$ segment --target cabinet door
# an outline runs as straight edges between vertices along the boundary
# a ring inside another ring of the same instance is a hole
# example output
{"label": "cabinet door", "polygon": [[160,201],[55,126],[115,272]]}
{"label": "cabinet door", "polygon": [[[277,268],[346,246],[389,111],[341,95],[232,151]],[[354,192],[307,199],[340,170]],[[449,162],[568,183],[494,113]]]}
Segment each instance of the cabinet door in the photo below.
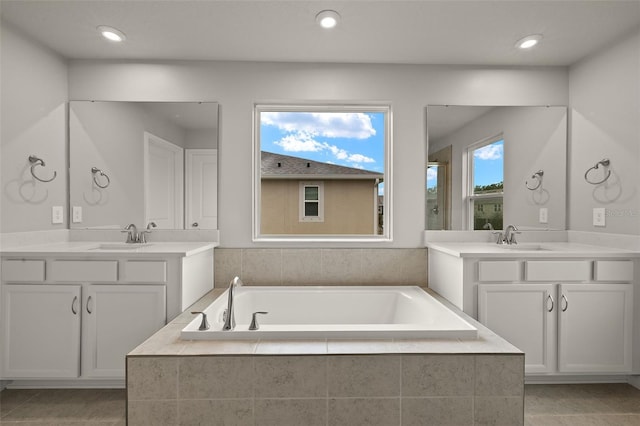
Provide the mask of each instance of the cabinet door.
{"label": "cabinet door", "polygon": [[165,286],[161,285],[89,285],[83,315],[83,351],[82,372],[83,376],[97,378],[111,377],[121,378],[125,377],[125,355],[165,325],[166,315]]}
{"label": "cabinet door", "polygon": [[561,284],[559,288],[559,372],[595,372],[599,373],[614,372],[631,372],[631,365],[632,322],[633,318],[632,308],[633,292],[632,284]]}
{"label": "cabinet door", "polygon": [[3,378],[67,378],[80,377],[80,315],[81,287],[77,285],[4,285],[2,290],[3,310]]}
{"label": "cabinet door", "polygon": [[557,303],[553,297],[553,284],[479,284],[478,289],[478,298],[479,302],[478,311],[480,322],[524,352],[525,356],[525,373],[547,373],[555,370],[556,355],[556,315]]}

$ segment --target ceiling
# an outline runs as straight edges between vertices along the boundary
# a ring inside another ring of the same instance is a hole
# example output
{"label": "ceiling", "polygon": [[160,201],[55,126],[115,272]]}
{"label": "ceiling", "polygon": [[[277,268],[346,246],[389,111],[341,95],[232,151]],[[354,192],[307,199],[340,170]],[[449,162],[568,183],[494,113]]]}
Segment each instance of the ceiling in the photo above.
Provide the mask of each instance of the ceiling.
{"label": "ceiling", "polygon": [[[640,0],[586,0],[499,0],[415,0],[409,1],[393,0],[291,1],[257,0],[1,0],[0,9],[4,22],[70,59],[217,60],[258,61],[484,65],[485,66],[567,66],[625,36],[640,25]],[[315,23],[315,15],[323,9],[335,9],[342,17],[340,25],[332,30],[323,30]],[[117,44],[104,41],[94,29],[99,25],[115,26],[127,35],[126,43]],[[532,33],[544,34],[543,43],[529,51],[520,51],[513,46],[517,40]]]}

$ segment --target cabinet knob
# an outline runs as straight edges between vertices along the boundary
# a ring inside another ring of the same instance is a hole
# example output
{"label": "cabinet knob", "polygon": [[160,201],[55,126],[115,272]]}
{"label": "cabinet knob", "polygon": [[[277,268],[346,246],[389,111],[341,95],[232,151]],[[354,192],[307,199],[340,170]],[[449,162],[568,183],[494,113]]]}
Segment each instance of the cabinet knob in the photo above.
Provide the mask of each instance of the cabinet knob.
{"label": "cabinet knob", "polygon": [[553,298],[549,293],[547,301],[547,307],[549,301],[551,302],[551,306],[548,308],[548,312],[552,312],[554,308],[554,300]]}
{"label": "cabinet knob", "polygon": [[195,223],[192,223],[192,227],[198,227],[198,223],[197,222],[193,222]]}
{"label": "cabinet knob", "polygon": [[71,310],[74,315],[78,315],[76,314],[78,313],[76,305],[78,301],[78,297],[76,296],[74,296],[71,306]]}
{"label": "cabinet knob", "polygon": [[86,303],[86,307],[87,313],[92,314],[92,308],[90,308],[90,304],[92,300],[92,296],[89,296]]}
{"label": "cabinet knob", "polygon": [[562,308],[562,312],[565,312],[568,308],[568,300],[564,294],[562,295],[562,299],[564,302],[564,307]]}

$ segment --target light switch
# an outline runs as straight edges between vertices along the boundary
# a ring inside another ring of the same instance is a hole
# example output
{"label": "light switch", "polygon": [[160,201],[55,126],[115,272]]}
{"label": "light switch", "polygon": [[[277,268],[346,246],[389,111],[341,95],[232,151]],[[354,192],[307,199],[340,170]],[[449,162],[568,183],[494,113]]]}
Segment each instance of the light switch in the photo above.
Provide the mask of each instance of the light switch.
{"label": "light switch", "polygon": [[52,216],[51,218],[52,224],[62,224],[63,222],[63,207],[61,206],[52,206]]}
{"label": "light switch", "polygon": [[606,209],[604,208],[593,208],[593,226],[604,227],[606,226],[605,213]]}
{"label": "light switch", "polygon": [[547,224],[548,222],[548,208],[540,208],[539,211],[539,223],[543,224]]}
{"label": "light switch", "polygon": [[80,206],[73,206],[72,211],[72,222],[75,223],[81,223],[82,221],[82,207]]}

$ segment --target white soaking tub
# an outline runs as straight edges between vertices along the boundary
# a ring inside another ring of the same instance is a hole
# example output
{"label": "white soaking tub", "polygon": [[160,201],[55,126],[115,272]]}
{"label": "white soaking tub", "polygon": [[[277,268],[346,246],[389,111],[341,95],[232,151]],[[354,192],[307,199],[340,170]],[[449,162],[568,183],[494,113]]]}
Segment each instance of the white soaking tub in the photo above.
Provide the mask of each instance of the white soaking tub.
{"label": "white soaking tub", "polygon": [[[181,339],[218,340],[319,339],[334,338],[357,339],[403,339],[407,338],[477,339],[477,329],[421,288],[410,286],[297,286],[293,287],[239,286],[234,289],[234,309],[236,325],[233,330],[223,332],[224,316],[228,301],[228,289],[205,310],[210,328],[200,332],[201,316],[200,314],[181,331]],[[249,330],[253,312],[269,312],[258,316],[259,330]]]}

